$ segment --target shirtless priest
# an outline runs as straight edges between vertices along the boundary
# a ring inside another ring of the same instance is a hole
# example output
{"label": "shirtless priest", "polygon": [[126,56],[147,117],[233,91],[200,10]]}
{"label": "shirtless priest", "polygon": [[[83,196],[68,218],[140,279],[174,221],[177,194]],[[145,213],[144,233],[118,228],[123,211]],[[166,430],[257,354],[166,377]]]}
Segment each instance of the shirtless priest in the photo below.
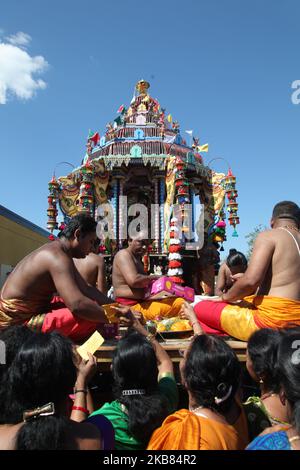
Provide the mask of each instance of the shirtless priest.
{"label": "shirtless priest", "polygon": [[128,239],[128,247],[119,251],[114,258],[112,274],[112,280],[114,291],[115,299],[119,304],[129,306],[142,314],[145,320],[153,320],[157,318],[166,318],[178,316],[182,305],[184,301],[182,298],[171,297],[160,300],[145,300],[145,291],[152,281],[160,277],[155,275],[145,275],[142,258],[146,251],[149,242],[141,231],[136,237]]}
{"label": "shirtless priest", "polygon": [[[111,303],[109,299],[94,287],[88,285],[79,274],[74,265],[73,258],[84,258],[91,250],[96,238],[96,222],[89,215],[79,214],[72,219],[62,232],[59,239],[44,245],[31,253],[21,260],[7,279],[1,291],[0,298],[0,330],[14,324],[25,324],[33,329],[45,332],[56,330],[69,337],[74,341],[80,341],[96,330],[99,324],[107,322],[104,309],[101,305]],[[59,296],[63,301],[55,302],[53,296]],[[129,309],[124,308],[118,311],[124,315]]]}
{"label": "shirtless priest", "polygon": [[292,201],[282,201],[274,206],[271,221],[271,230],[260,233],[255,242],[249,265],[244,275],[238,279],[228,291],[215,301],[207,301],[199,302],[194,308],[197,317],[205,333],[226,334],[242,340],[248,340],[249,336],[257,329],[266,327],[275,329],[292,327],[300,324],[300,208]]}

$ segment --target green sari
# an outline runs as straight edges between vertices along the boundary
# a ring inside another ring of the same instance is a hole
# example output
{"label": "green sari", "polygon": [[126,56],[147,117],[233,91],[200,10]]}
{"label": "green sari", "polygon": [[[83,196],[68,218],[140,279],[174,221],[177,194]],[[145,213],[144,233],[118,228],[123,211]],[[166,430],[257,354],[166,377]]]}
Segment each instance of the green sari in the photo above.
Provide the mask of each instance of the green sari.
{"label": "green sari", "polygon": [[[135,439],[128,431],[128,418],[125,407],[116,400],[110,403],[106,403],[98,410],[91,414],[92,417],[98,414],[102,414],[111,421],[115,432],[115,450],[138,450],[145,449],[145,444]],[[158,387],[159,393],[168,399],[168,410],[169,414],[173,413],[176,409],[178,405],[178,390],[174,377],[168,374],[163,376],[158,383]]]}
{"label": "green sari", "polygon": [[248,424],[249,438],[251,442],[256,437],[263,431],[267,428],[279,424],[288,425],[288,423],[282,421],[277,418],[270,415],[260,397],[253,396],[248,398],[246,402],[243,405],[247,419]]}

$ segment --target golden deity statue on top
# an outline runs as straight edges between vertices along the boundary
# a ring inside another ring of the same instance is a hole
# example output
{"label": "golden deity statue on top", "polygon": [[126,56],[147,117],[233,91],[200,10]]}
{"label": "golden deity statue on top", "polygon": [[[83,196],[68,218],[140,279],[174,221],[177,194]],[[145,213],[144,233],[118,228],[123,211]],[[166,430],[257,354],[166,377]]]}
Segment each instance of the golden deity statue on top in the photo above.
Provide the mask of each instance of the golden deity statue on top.
{"label": "golden deity statue on top", "polygon": [[140,80],[136,85],[136,88],[140,95],[145,95],[149,93],[147,91],[150,86],[149,82],[148,82],[144,80]]}

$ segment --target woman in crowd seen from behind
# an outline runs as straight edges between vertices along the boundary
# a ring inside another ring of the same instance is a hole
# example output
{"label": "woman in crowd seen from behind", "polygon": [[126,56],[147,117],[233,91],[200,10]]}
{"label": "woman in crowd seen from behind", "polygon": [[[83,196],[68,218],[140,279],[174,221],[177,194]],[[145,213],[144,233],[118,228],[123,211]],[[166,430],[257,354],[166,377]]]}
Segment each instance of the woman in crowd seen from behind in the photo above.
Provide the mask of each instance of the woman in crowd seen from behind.
{"label": "woman in crowd seen from behind", "polygon": [[218,275],[216,286],[215,294],[222,297],[222,294],[227,292],[232,286],[236,280],[244,274],[247,268],[247,260],[244,254],[234,249],[230,249],[229,254],[226,261],[221,266]]}
{"label": "woman in crowd seen from behind", "polygon": [[[27,327],[23,325],[15,325],[6,328],[0,331],[0,337],[1,345],[0,352],[3,356],[0,357],[0,383],[2,376],[7,370],[11,364],[17,353],[25,341],[34,335],[35,333]],[[2,422],[0,415],[0,423]]]}
{"label": "woman in crowd seen from behind", "polygon": [[182,382],[188,392],[189,400],[189,409],[182,409],[167,417],[160,428],[154,432],[148,446],[148,450],[233,450],[244,449],[248,442],[248,432],[246,418],[243,410],[235,398],[239,388],[241,371],[239,362],[233,350],[220,338],[216,336],[203,334],[192,307],[184,303],[185,317],[189,319],[194,329],[195,336],[189,347],[184,353],[184,357],[180,365]]}
{"label": "woman in crowd seen from behind", "polygon": [[297,329],[286,330],[283,335],[278,350],[278,360],[280,387],[279,396],[282,404],[287,410],[288,421],[292,424],[288,425],[281,424],[267,429],[248,446],[246,450],[300,450],[300,346],[300,332],[298,327]]}
{"label": "woman in crowd seen from behind", "polygon": [[159,427],[168,414],[174,412],[178,404],[178,392],[176,383],[174,378],[172,362],[164,349],[136,318],[131,318],[133,329],[123,338],[119,342],[114,355],[112,366],[112,370],[114,381],[114,391],[115,401],[106,404],[92,415],[91,420],[101,413],[111,421],[115,431],[115,449],[120,450],[130,450],[145,449],[153,431]]}
{"label": "woman in crowd seen from behind", "polygon": [[79,423],[68,419],[68,396],[72,391],[78,376],[75,364],[75,357],[71,341],[55,332],[46,334],[34,333],[23,342],[9,366],[3,375],[0,385],[0,414],[1,418],[0,433],[0,449],[33,450],[55,450],[62,449],[99,450],[103,448],[103,437],[96,427],[88,423]]}
{"label": "woman in crowd seen from behind", "polygon": [[287,407],[282,404],[279,394],[280,388],[278,365],[278,349],[283,333],[278,330],[264,328],[253,333],[248,342],[246,367],[252,379],[259,384],[261,393],[260,397],[256,396],[249,397],[244,406],[248,421],[249,431],[249,438],[252,440],[266,428],[272,426],[279,424],[288,425]]}

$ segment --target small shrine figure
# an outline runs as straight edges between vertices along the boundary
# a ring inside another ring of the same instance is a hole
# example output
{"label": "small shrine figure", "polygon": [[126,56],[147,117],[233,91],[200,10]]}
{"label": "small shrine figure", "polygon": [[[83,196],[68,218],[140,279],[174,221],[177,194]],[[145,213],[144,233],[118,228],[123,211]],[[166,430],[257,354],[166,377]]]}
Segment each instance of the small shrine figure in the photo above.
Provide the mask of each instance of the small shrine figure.
{"label": "small shrine figure", "polygon": [[86,149],[88,150],[86,150],[88,155],[90,155],[92,151],[92,143],[90,139],[87,140]]}
{"label": "small shrine figure", "polygon": [[197,149],[200,145],[199,140],[201,139],[193,137],[193,141],[192,148]]}
{"label": "small shrine figure", "polygon": [[112,123],[110,123],[110,122],[106,124],[106,130],[107,128],[106,135],[110,141],[113,137],[114,133],[114,129]]}
{"label": "small shrine figure", "polygon": [[179,132],[179,128],[180,126],[178,121],[173,121],[172,125],[172,129],[178,133]]}
{"label": "small shrine figure", "polygon": [[154,265],[154,274],[158,276],[161,276],[162,274],[162,270],[161,266],[157,265]]}
{"label": "small shrine figure", "polygon": [[162,126],[161,124],[160,135],[162,138],[163,140],[165,136],[165,125],[163,124]]}
{"label": "small shrine figure", "polygon": [[137,83],[136,88],[140,95],[145,95],[149,93],[147,91],[150,86],[150,85],[147,81],[143,80],[141,80]]}

